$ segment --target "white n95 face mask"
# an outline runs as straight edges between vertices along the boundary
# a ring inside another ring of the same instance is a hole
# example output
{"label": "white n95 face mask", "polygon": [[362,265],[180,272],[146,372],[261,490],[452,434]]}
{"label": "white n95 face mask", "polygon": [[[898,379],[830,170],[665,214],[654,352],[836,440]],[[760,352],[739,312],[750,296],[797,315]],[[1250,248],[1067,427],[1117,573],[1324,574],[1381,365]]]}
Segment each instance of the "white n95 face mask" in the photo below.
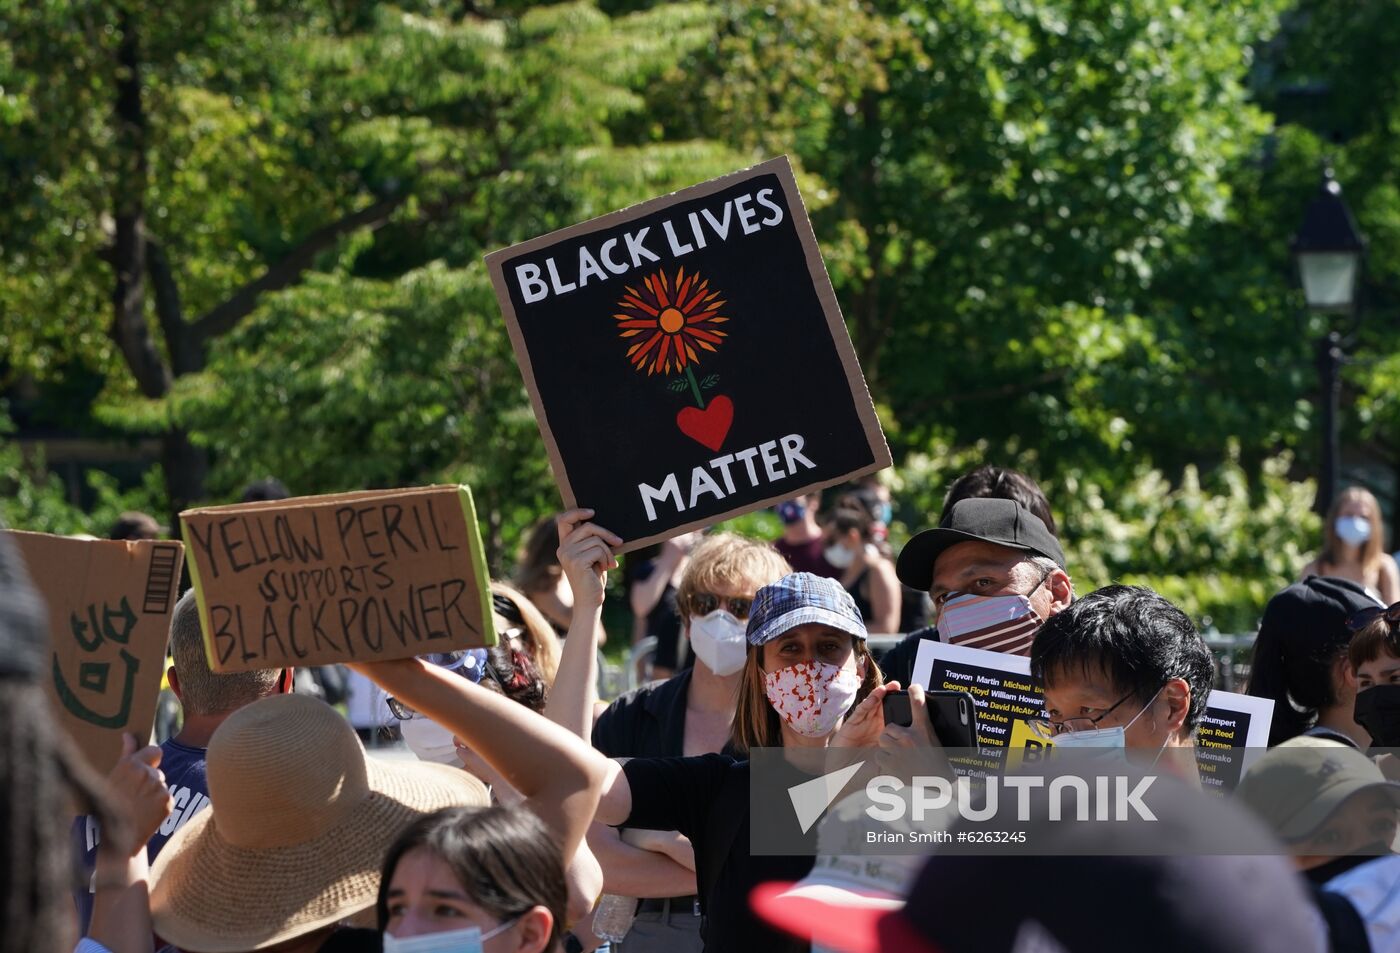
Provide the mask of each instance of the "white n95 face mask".
{"label": "white n95 face mask", "polygon": [[718,609],[707,615],[690,619],[690,635],[691,645],[697,657],[718,676],[728,676],[742,670],[747,654],[746,623],[724,609]]}
{"label": "white n95 face mask", "polygon": [[823,557],[834,569],[847,569],[854,563],[856,554],[844,544],[837,543],[827,546],[823,551]]}
{"label": "white n95 face mask", "polygon": [[484,941],[503,932],[514,924],[516,920],[510,920],[484,933],[478,926],[405,938],[395,938],[386,932],[382,939],[383,953],[482,953]]}
{"label": "white n95 face mask", "polygon": [[452,733],[435,722],[427,718],[419,717],[399,723],[404,741],[418,759],[426,762],[444,764],[460,767],[461,763],[457,755]]}

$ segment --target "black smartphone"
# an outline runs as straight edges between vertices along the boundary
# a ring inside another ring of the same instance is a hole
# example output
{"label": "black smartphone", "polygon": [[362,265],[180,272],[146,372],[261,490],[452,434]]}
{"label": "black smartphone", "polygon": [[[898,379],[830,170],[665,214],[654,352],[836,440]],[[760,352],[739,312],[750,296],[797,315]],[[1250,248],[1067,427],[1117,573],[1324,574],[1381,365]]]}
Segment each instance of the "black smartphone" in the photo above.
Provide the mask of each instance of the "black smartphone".
{"label": "black smartphone", "polygon": [[[975,702],[969,693],[961,691],[939,690],[925,692],[927,709],[936,736],[944,748],[976,748],[976,725]],[[912,725],[912,709],[907,690],[890,691],[882,700],[885,723],[906,726]]]}

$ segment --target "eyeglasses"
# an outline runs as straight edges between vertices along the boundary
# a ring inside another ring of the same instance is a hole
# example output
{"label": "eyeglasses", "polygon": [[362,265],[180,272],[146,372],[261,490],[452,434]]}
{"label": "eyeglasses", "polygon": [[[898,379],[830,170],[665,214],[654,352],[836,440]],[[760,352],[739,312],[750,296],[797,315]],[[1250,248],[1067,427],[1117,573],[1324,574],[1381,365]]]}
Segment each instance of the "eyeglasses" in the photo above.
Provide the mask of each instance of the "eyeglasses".
{"label": "eyeglasses", "polygon": [[[480,683],[483,677],[489,677],[505,695],[506,689],[494,667],[490,664],[485,649],[473,649],[450,653],[436,653],[422,657],[425,661],[461,676],[474,683]],[[406,721],[426,717],[395,697],[390,696],[386,698],[387,707],[397,720]],[[518,638],[523,630],[508,629],[501,634],[507,639]]]}
{"label": "eyeglasses", "polygon": [[1056,721],[1044,719],[1030,719],[1026,722],[1031,731],[1042,738],[1051,739],[1057,735],[1095,729],[1098,724],[1127,700],[1133,696],[1134,692],[1129,692],[1107,709],[1097,716],[1082,716]]}
{"label": "eyeglasses", "polygon": [[746,620],[750,613],[753,601],[753,597],[727,597],[723,598],[710,593],[693,593],[689,599],[690,615],[695,616],[706,616],[721,608],[725,609],[738,619]]}
{"label": "eyeglasses", "polygon": [[1400,601],[1387,607],[1371,606],[1357,611],[1346,618],[1345,625],[1349,632],[1355,633],[1368,626],[1379,618],[1384,618],[1393,631],[1400,622]]}

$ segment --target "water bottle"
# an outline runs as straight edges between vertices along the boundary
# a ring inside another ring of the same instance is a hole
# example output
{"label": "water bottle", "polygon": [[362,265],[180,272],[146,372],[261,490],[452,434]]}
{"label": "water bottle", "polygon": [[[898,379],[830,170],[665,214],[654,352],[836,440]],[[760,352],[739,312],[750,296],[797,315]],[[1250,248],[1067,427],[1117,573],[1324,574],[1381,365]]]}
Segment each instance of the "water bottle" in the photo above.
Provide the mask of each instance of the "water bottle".
{"label": "water bottle", "polygon": [[626,936],[634,920],[637,901],[633,898],[603,893],[593,914],[592,931],[595,936],[610,943],[620,943]]}

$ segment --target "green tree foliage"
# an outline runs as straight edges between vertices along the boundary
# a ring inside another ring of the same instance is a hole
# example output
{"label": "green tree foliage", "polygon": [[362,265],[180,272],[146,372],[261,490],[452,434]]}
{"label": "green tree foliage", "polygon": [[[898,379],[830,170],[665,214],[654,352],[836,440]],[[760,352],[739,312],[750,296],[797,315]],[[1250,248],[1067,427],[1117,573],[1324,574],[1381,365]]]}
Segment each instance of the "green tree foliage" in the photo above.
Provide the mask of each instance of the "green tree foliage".
{"label": "green tree foliage", "polygon": [[[0,227],[8,236],[0,276],[0,308],[17,319],[3,346],[11,366],[41,379],[78,361],[107,380],[96,414],[108,425],[162,434],[168,495],[177,508],[206,495],[207,447],[214,451],[214,485],[224,491],[249,475],[229,468],[259,461],[270,441],[297,448],[308,428],[279,429],[268,377],[310,399],[301,371],[347,382],[320,396],[332,401],[310,420],[335,459],[294,471],[312,478],[306,492],[369,479],[419,480],[481,454],[480,432],[459,433],[454,453],[418,458],[421,422],[448,393],[415,395],[397,374],[457,373],[486,361],[493,380],[511,369],[494,330],[464,359],[494,308],[488,298],[470,297],[475,314],[445,316],[423,336],[440,344],[431,367],[410,362],[426,355],[407,309],[422,306],[425,280],[446,293],[438,308],[462,306],[474,276],[416,278],[423,268],[476,271],[484,251],[744,163],[732,151],[704,142],[614,142],[609,122],[639,108],[649,80],[711,34],[714,16],[701,5],[678,5],[611,20],[586,3],[561,4],[505,20],[424,4],[259,3],[252,1],[1,3],[0,87],[6,91],[0,146],[14,160]],[[338,367],[337,336],[317,337],[330,318],[398,309],[399,318],[371,352],[350,345],[374,367]],[[263,324],[313,302],[319,313],[295,315],[300,335],[256,333],[233,344],[214,376],[203,373],[222,345],[264,307]],[[351,383],[394,378],[397,415],[365,422],[366,402],[346,394]],[[524,407],[520,388],[495,390],[474,412],[487,429]],[[190,436],[201,395],[237,426]],[[538,466],[519,470],[527,503],[539,505]],[[378,468],[343,464],[352,453],[379,453],[398,461]],[[274,295],[313,277],[306,296],[274,304]],[[371,448],[355,440],[367,426],[379,435]]]}
{"label": "green tree foliage", "polygon": [[[479,492],[497,559],[557,496],[480,258],[493,249],[783,152],[792,155],[838,293],[902,471],[900,516],[910,530],[930,521],[952,476],[983,460],[1019,466],[1046,482],[1086,581],[1150,577],[1198,614],[1244,626],[1267,592],[1293,573],[1314,531],[1279,453],[1312,454],[1310,343],[1323,326],[1303,317],[1289,271],[1287,237],[1316,181],[1325,135],[1273,121],[1288,76],[1325,75],[1346,90],[1353,141],[1334,154],[1379,258],[1394,242],[1400,202],[1388,177],[1396,66],[1374,52],[1400,20],[1385,4],[1303,2],[1277,27],[1284,0],[1222,6],[1153,0],[813,0],[565,3],[301,0],[0,0],[0,366],[49,386],[93,374],[104,382],[90,417],[107,428],[163,436],[166,491],[174,508],[197,498],[230,499],[246,479],[276,472],[299,493],[463,479]],[[1386,361],[1349,370],[1366,439],[1388,448],[1400,437],[1399,364]],[[1370,55],[1378,96],[1355,87]],[[1390,255],[1370,279],[1377,299],[1389,281]]]}
{"label": "green tree foliage", "polygon": [[109,474],[91,470],[87,476],[87,487],[93,500],[86,508],[70,500],[63,482],[46,469],[42,453],[26,456],[17,443],[9,440],[14,430],[6,408],[0,402],[0,527],[61,534],[85,534],[105,538],[120,515],[128,511],[159,513],[164,511],[158,471],[152,469],[143,485],[123,490]]}
{"label": "green tree foliage", "polygon": [[[1205,246],[1229,220],[1231,169],[1259,149],[1269,118],[1250,102],[1243,82],[1251,43],[1271,33],[1280,3],[1188,8],[1163,0],[1080,2],[825,3],[782,0],[765,6],[734,5],[730,32],[707,57],[705,84],[684,73],[683,87],[699,93],[676,112],[701,115],[699,98],[725,106],[718,131],[736,143],[790,148],[835,194],[818,221],[864,367],[887,407],[886,422],[901,449],[919,449],[934,441],[1041,447],[1042,474],[1091,471],[1111,480],[1132,472],[1126,461],[1145,458],[1175,469],[1194,459],[1220,459],[1223,435],[1243,432],[1250,447],[1276,445],[1285,426],[1258,423],[1259,402],[1287,407],[1297,394],[1280,397],[1262,387],[1202,414],[1200,383],[1213,376],[1239,377],[1233,365],[1217,369],[1198,343],[1217,331],[1212,294],[1193,295],[1193,283],[1235,250]],[[1235,362],[1276,329],[1267,326],[1228,355]],[[1239,273],[1232,270],[1227,290],[1240,292]],[[1206,429],[1179,426],[1193,415]]]}
{"label": "green tree foliage", "polygon": [[[1349,441],[1400,475],[1400,333],[1400,184],[1396,181],[1394,156],[1400,147],[1400,65],[1389,52],[1400,39],[1400,13],[1393,4],[1368,0],[1341,5],[1305,0],[1292,12],[1260,78],[1261,94],[1276,111],[1294,121],[1280,147],[1280,164],[1294,169],[1304,196],[1317,186],[1317,171],[1325,158],[1332,166],[1369,245],[1361,297],[1363,323],[1356,334],[1345,319],[1333,325],[1349,335],[1354,362],[1346,371],[1345,408],[1356,412],[1343,415]],[[1293,214],[1300,215],[1302,198],[1298,197]]]}

